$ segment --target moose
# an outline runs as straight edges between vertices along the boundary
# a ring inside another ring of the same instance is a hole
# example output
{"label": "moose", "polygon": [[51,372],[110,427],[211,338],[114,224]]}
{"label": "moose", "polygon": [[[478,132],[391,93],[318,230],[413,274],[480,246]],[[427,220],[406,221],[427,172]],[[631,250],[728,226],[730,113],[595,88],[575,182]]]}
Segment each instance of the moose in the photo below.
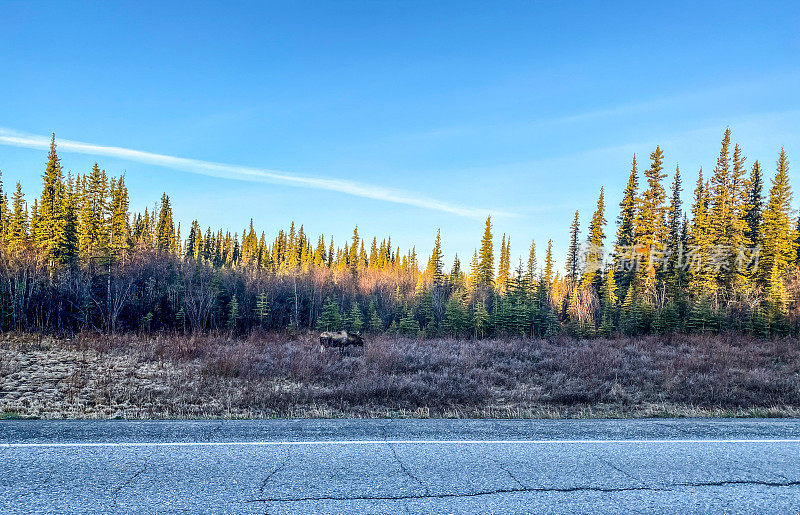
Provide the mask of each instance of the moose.
{"label": "moose", "polygon": [[321,333],[319,338],[320,342],[320,352],[324,352],[328,348],[339,348],[341,353],[343,353],[345,348],[352,346],[357,347],[364,347],[364,342],[360,332],[352,334],[347,332],[346,330],[336,332],[326,331]]}

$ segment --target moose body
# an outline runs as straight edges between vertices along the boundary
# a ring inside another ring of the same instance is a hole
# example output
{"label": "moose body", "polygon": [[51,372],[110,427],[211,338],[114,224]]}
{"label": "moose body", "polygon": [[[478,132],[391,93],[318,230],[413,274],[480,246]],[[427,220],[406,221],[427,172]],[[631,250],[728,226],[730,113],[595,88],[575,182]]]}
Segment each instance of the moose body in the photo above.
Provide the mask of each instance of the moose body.
{"label": "moose body", "polygon": [[338,348],[342,351],[347,347],[351,346],[358,347],[364,347],[364,342],[360,334],[360,333],[351,334],[344,330],[336,332],[325,331],[321,333],[319,338],[320,342],[320,352],[324,352],[326,349],[331,347]]}

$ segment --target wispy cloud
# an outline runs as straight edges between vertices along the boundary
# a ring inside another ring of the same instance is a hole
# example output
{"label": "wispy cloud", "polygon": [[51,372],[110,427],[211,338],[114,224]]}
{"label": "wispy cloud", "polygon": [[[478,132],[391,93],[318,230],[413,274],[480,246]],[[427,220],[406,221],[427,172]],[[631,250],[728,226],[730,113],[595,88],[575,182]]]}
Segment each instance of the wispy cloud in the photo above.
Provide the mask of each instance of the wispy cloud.
{"label": "wispy cloud", "polygon": [[[305,176],[280,171],[178,157],[119,147],[101,145],[69,140],[57,139],[58,148],[62,151],[93,155],[106,156],[143,163],[190,173],[243,181],[278,183],[293,186],[332,191],[354,196],[417,207],[472,218],[484,218],[489,215],[498,216],[515,216],[509,212],[466,206],[423,196],[415,192],[393,189],[371,184],[340,179]],[[51,137],[18,132],[10,129],[0,128],[0,144],[4,145],[48,150]]]}

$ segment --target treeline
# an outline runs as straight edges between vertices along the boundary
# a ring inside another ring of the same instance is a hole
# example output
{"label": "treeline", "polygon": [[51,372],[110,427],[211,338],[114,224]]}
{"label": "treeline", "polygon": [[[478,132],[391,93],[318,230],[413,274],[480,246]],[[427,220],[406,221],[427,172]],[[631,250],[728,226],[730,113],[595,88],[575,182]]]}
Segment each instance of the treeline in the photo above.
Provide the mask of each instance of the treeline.
{"label": "treeline", "polygon": [[526,259],[511,263],[511,238],[503,234],[496,267],[492,219],[487,219],[483,236],[469,263],[463,266],[457,255],[447,271],[438,233],[430,256],[420,261],[413,247],[403,252],[389,238],[364,240],[355,228],[351,239],[338,245],[320,235],[315,241],[294,224],[269,239],[250,224],[240,235],[191,224],[184,240],[165,193],[156,208],[131,215],[124,177],[110,178],[96,164],[87,175],[64,175],[53,138],[44,174],[41,196],[28,203],[19,182],[11,196],[0,190],[0,329],[66,333],[81,331],[194,331],[225,330],[237,335],[256,330],[316,328],[420,335],[549,337],[564,333],[580,337],[652,333],[742,331],[765,337],[798,332],[794,293],[799,291],[798,223],[792,210],[787,157],[782,150],[768,192],[759,161],[748,167],[738,143],[731,148],[730,131],[726,129],[716,166],[707,180],[700,169],[690,210],[681,206],[682,176],[677,167],[667,187],[662,150],[657,146],[641,176],[635,155],[611,239],[609,233],[603,188],[583,237],[577,210],[571,226],[566,266],[562,273],[554,263],[551,240],[547,242],[541,267],[534,242],[525,245]]}

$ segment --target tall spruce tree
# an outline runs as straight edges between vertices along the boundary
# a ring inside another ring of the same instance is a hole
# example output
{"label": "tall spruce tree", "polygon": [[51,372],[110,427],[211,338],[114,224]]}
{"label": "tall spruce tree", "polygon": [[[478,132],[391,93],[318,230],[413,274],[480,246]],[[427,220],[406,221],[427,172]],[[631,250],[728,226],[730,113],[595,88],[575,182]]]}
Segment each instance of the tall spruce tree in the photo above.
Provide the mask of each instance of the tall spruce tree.
{"label": "tall spruce tree", "polygon": [[487,217],[485,224],[485,228],[478,254],[479,260],[477,270],[477,285],[486,290],[491,290],[494,285],[494,264],[493,241],[491,221],[491,217]]}
{"label": "tall spruce tree", "polygon": [[77,262],[79,250],[78,219],[78,200],[72,177],[68,175],[61,207],[61,215],[63,219],[63,227],[61,257],[61,263],[65,265],[74,266]]}
{"label": "tall spruce tree", "polygon": [[703,179],[702,168],[699,173],[694,194],[694,199],[692,207],[692,221],[689,231],[687,253],[685,257],[686,267],[689,277],[689,290],[696,297],[700,297],[714,294],[716,285],[709,261],[712,242],[712,236],[710,224],[708,189]]}
{"label": "tall spruce tree", "polygon": [[[116,180],[112,180],[110,190],[110,215],[108,224],[109,228],[109,237],[108,246],[112,256],[116,256],[123,255],[130,247],[129,205],[128,192],[123,176]],[[197,245],[201,244],[201,236],[199,225],[197,227],[197,236],[198,240]],[[195,250],[199,253],[199,248]]]}
{"label": "tall spruce tree", "polygon": [[738,297],[747,293],[751,286],[749,270],[737,265],[737,257],[753,244],[747,237],[748,230],[747,217],[749,209],[749,194],[746,175],[747,171],[745,165],[746,158],[742,154],[740,146],[735,143],[732,161],[731,186],[732,205],[731,210],[730,232],[728,240],[729,249],[727,267],[722,270],[723,285],[731,296]]}
{"label": "tall spruce tree", "polygon": [[56,151],[55,135],[53,134],[48,155],[46,168],[43,178],[43,188],[36,211],[35,223],[31,225],[35,230],[33,236],[46,261],[51,268],[62,264],[65,255],[64,248],[65,244],[64,237],[65,224],[63,207],[64,195],[64,183],[62,167]]}
{"label": "tall spruce tree", "polygon": [[28,243],[28,214],[23,191],[20,182],[17,182],[15,191],[12,196],[12,207],[8,225],[6,238],[10,249],[12,253],[17,253],[22,251]]}
{"label": "tall spruce tree", "polygon": [[580,269],[580,259],[579,236],[580,229],[579,216],[579,212],[576,210],[570,229],[569,245],[568,249],[566,265],[566,277],[568,281],[570,289],[574,288],[577,283]]}
{"label": "tall spruce tree", "polygon": [[504,294],[508,291],[510,272],[510,237],[506,238],[506,234],[503,234],[501,242],[501,248],[497,278],[497,288],[499,293]]}
{"label": "tall spruce tree", "polygon": [[621,271],[617,278],[620,289],[623,296],[633,281],[635,270],[628,269],[625,262],[632,253],[632,247],[635,243],[636,209],[636,200],[638,196],[638,172],[636,155],[632,159],[631,171],[620,204],[620,214],[617,220],[618,226],[615,245],[615,268]]}
{"label": "tall spruce tree", "polygon": [[[173,220],[173,215],[170,200],[166,193],[163,193],[159,210],[158,221],[156,227],[156,250],[163,252],[175,252],[175,228]],[[226,260],[227,262],[232,256],[231,249],[229,249]]]}
{"label": "tall spruce tree", "polygon": [[552,238],[548,242],[545,259],[545,264],[543,272],[543,279],[548,291],[551,287],[554,279],[553,275],[554,271],[554,264],[552,252]]}
{"label": "tall spruce tree", "polygon": [[526,281],[530,288],[534,287],[537,281],[537,269],[536,248],[535,241],[532,240],[530,246],[529,250],[526,274]]}
{"label": "tall spruce tree", "polygon": [[441,247],[441,240],[440,229],[438,229],[433,248],[426,272],[429,276],[434,287],[438,287],[442,286],[444,282],[443,261],[443,257]]}
{"label": "tall spruce tree", "polygon": [[655,286],[657,264],[654,258],[653,252],[661,248],[666,243],[667,235],[667,227],[665,222],[666,200],[666,193],[662,183],[667,174],[663,172],[663,153],[659,146],[650,154],[651,166],[644,172],[648,186],[637,199],[637,209],[635,235],[637,245],[641,245],[641,265],[637,274],[642,280],[643,292]]}
{"label": "tall spruce tree", "polygon": [[682,266],[684,247],[682,224],[684,216],[682,206],[681,194],[683,189],[679,166],[677,165],[671,187],[671,194],[667,217],[668,237],[666,246],[667,262],[666,278],[673,298],[677,297],[683,285],[683,271]]}
{"label": "tall spruce tree", "polygon": [[745,220],[747,225],[745,236],[748,242],[752,245],[758,245],[761,241],[761,233],[762,213],[764,204],[763,189],[763,176],[759,161],[755,161],[752,167],[749,179],[747,183],[748,189],[747,212],[745,216]]}
{"label": "tall spruce tree", "polygon": [[600,290],[600,286],[602,279],[601,273],[603,269],[603,248],[605,237],[604,229],[606,224],[605,211],[604,188],[601,187],[595,211],[590,222],[588,230],[588,251],[586,255],[586,271],[583,278],[584,284],[593,288],[597,294]]}
{"label": "tall spruce tree", "polygon": [[781,149],[777,167],[777,172],[773,180],[769,195],[769,199],[763,214],[763,228],[760,260],[758,265],[759,273],[759,281],[766,291],[769,301],[775,306],[782,308],[788,300],[784,285],[784,281],[795,256],[795,230],[791,207],[792,193],[789,181],[788,168],[788,162],[785,151]]}
{"label": "tall spruce tree", "polygon": [[78,232],[79,236],[79,246],[82,258],[90,261],[93,257],[105,254],[108,249],[108,241],[109,233],[107,225],[108,199],[108,180],[104,170],[100,171],[99,164],[95,162],[89,175],[80,181],[80,203]]}

